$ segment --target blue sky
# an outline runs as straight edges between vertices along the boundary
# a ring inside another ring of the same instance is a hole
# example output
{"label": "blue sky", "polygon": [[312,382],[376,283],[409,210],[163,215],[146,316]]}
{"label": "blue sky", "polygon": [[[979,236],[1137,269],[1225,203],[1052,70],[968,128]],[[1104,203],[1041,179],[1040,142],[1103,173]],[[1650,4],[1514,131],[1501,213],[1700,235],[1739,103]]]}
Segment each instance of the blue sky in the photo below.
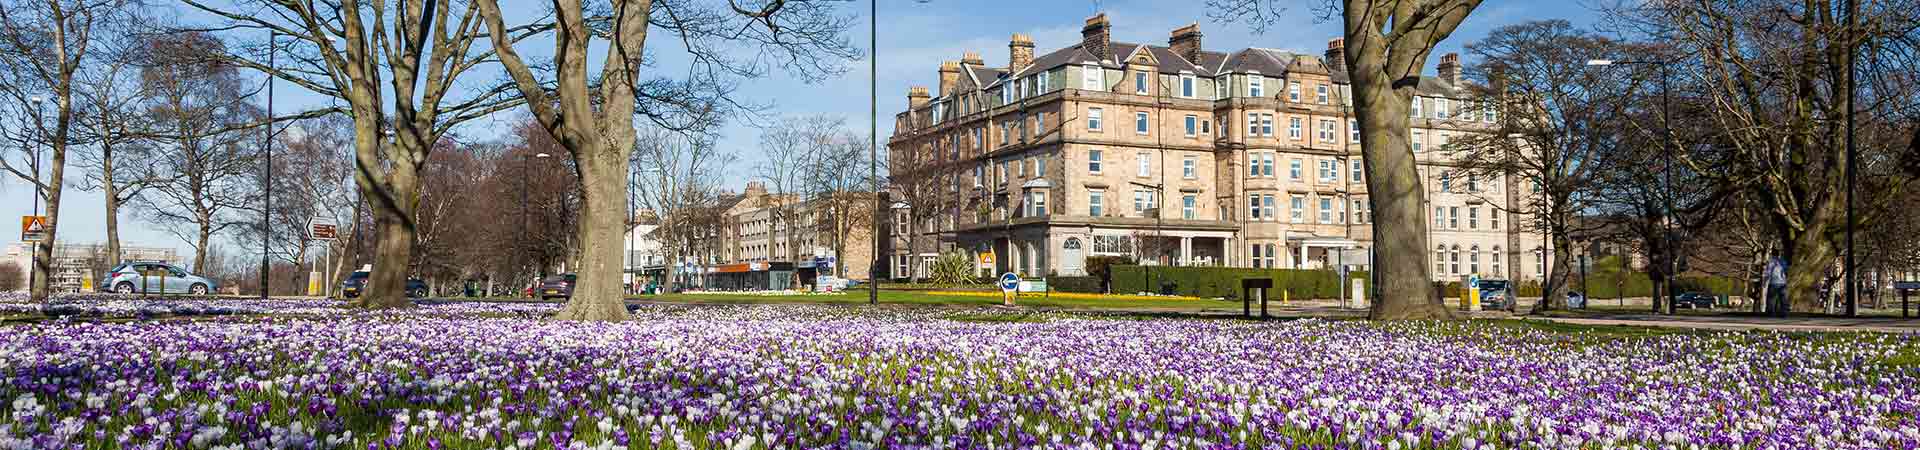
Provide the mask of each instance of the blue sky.
{"label": "blue sky", "polygon": [[[1007,40],[1012,33],[1026,33],[1034,38],[1038,54],[1076,43],[1083,20],[1100,10],[1109,14],[1115,40],[1164,45],[1170,30],[1198,21],[1204,34],[1203,45],[1209,50],[1266,47],[1319,55],[1340,31],[1338,22],[1321,22],[1312,10],[1318,1],[1305,1],[1287,13],[1288,20],[1257,36],[1242,24],[1210,22],[1198,0],[1164,1],[1030,0],[1024,1],[880,0],[878,86],[881,142],[891,133],[892,115],[905,108],[905,94],[909,86],[935,87],[939,62],[959,59],[965,51],[978,51],[988,65],[1004,66],[1007,60]],[[748,81],[740,93],[748,102],[772,104],[769,115],[829,114],[846,117],[850,129],[865,131],[869,112],[868,61],[849,61],[845,75],[809,85],[779,69],[762,79]],[[1453,53],[1497,27],[1530,20],[1567,19],[1578,25],[1590,25],[1598,15],[1576,1],[1492,1],[1483,4],[1435,54]],[[62,202],[61,239],[68,242],[99,242],[105,240],[101,194],[69,188]],[[723,130],[720,147],[739,156],[738,169],[728,171],[730,187],[744,185],[759,157],[757,128],[738,120]],[[192,258],[188,244],[134,215],[122,212],[122,237],[125,244],[179,247],[183,258]],[[31,187],[11,178],[0,182],[0,217],[16,217],[31,212]],[[282,82],[276,97],[276,110],[290,111],[321,104],[327,100]],[[857,47],[866,48],[869,40],[866,1],[849,3],[847,13],[859,16],[848,37]],[[470,123],[461,133],[485,138],[522,113],[515,111]],[[673,42],[654,35],[648,51],[664,55],[658,67],[673,70],[674,50],[659,47]],[[519,47],[524,54],[552,48],[548,43],[528,42]],[[502,2],[510,9],[524,6],[524,2]],[[196,19],[180,6],[185,22]],[[69,166],[69,179],[82,168]]]}

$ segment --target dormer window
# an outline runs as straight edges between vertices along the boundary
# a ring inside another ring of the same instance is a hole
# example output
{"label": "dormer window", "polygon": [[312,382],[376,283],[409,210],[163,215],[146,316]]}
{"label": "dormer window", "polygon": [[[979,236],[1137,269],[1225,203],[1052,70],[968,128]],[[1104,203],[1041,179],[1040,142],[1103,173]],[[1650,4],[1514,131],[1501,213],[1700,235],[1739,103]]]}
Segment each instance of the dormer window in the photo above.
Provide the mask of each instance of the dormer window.
{"label": "dormer window", "polygon": [[1083,81],[1082,89],[1089,90],[1105,90],[1104,75],[1104,70],[1098,64],[1085,64],[1082,69]]}
{"label": "dormer window", "polygon": [[1296,82],[1290,82],[1288,86],[1288,102],[1300,102],[1301,87],[1299,82],[1295,81]]}
{"label": "dormer window", "polygon": [[1181,83],[1181,97],[1186,98],[1196,98],[1197,80],[1193,74],[1189,73],[1183,73],[1180,75]]}
{"label": "dormer window", "polygon": [[1258,72],[1247,75],[1249,87],[1249,96],[1254,97],[1260,97],[1264,96],[1263,86],[1264,82],[1263,78]]}

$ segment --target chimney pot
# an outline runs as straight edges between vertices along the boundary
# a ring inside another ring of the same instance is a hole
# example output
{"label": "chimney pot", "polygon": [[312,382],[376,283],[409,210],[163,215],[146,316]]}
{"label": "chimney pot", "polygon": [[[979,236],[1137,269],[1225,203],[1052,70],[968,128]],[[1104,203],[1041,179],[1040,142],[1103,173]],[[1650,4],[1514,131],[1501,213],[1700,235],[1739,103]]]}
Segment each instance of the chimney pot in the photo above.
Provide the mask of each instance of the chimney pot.
{"label": "chimney pot", "polygon": [[984,64],[983,60],[978,52],[970,50],[963,53],[962,63],[975,66],[983,66]]}
{"label": "chimney pot", "polygon": [[1448,53],[1442,56],[1437,68],[1439,76],[1455,88],[1461,88],[1463,66],[1459,63],[1459,55],[1456,53]]}
{"label": "chimney pot", "polygon": [[1330,40],[1325,54],[1326,66],[1330,72],[1344,72],[1346,69],[1344,49],[1344,38],[1335,38]]}
{"label": "chimney pot", "polygon": [[1112,56],[1110,52],[1110,25],[1107,16],[1104,12],[1087,19],[1082,31],[1083,37],[1083,49],[1096,58],[1104,62],[1110,60]]}
{"label": "chimney pot", "polygon": [[1011,37],[1009,43],[1009,61],[1008,72],[1016,73],[1030,65],[1034,57],[1034,43],[1028,35],[1020,33],[1014,33]]}
{"label": "chimney pot", "polygon": [[909,103],[909,111],[919,109],[929,102],[929,95],[928,88],[919,86],[909,87],[908,97]]}
{"label": "chimney pot", "polygon": [[960,63],[956,61],[943,61],[939,71],[939,89],[938,94],[942,96],[950,96],[954,95],[958,84],[960,72]]}
{"label": "chimney pot", "polygon": [[1197,22],[1171,31],[1169,39],[1169,47],[1171,51],[1197,65],[1200,61],[1200,54],[1202,50],[1202,35]]}

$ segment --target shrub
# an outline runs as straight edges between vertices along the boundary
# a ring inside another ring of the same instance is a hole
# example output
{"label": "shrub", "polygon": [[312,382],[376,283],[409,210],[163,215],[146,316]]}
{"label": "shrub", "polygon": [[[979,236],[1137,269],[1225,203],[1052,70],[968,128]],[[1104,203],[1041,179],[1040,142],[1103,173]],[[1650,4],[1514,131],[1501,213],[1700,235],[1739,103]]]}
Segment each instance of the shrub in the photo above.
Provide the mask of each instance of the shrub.
{"label": "shrub", "polygon": [[1051,276],[1047,279],[1050,288],[1055,291],[1064,292],[1087,293],[1103,293],[1101,278],[1090,276]]}
{"label": "shrub", "polygon": [[935,260],[931,270],[930,281],[935,284],[944,285],[951,285],[966,284],[972,281],[974,269],[974,262],[963,252],[954,251],[942,254]]}

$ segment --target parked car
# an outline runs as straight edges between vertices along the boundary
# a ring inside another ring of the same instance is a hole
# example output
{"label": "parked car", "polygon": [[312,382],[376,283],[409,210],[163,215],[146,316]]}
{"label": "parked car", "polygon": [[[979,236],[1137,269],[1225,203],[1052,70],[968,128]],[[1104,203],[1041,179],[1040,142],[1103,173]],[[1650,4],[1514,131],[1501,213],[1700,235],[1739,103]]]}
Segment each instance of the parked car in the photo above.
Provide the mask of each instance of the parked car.
{"label": "parked car", "polygon": [[169,264],[156,262],[125,262],[108,271],[104,276],[104,280],[96,285],[99,290],[126,294],[141,293],[155,293],[205,295],[216,290],[219,285],[211,279],[192,274],[185,270]]}
{"label": "parked car", "polygon": [[1702,308],[1710,309],[1714,307],[1716,302],[1716,297],[1708,294],[1693,292],[1687,292],[1679,295],[1675,298],[1673,307],[1676,309],[1683,308],[1697,309]]}
{"label": "parked car", "polygon": [[[339,292],[343,298],[357,298],[365,291],[370,275],[368,271],[355,271],[341,284]],[[405,284],[405,295],[410,298],[423,298],[427,296],[429,288],[424,281],[417,279],[408,279]]]}
{"label": "parked car", "polygon": [[556,298],[570,298],[574,286],[577,280],[577,275],[572,273],[552,275],[542,280],[539,287],[539,298],[546,300]]}
{"label": "parked car", "polygon": [[1481,297],[1481,306],[1483,310],[1501,310],[1512,311],[1515,307],[1515,302],[1506,280],[1480,280],[1478,286]]}
{"label": "parked car", "polygon": [[1587,299],[1582,292],[1575,291],[1568,291],[1566,295],[1566,304],[1569,309],[1585,309],[1587,306]]}

